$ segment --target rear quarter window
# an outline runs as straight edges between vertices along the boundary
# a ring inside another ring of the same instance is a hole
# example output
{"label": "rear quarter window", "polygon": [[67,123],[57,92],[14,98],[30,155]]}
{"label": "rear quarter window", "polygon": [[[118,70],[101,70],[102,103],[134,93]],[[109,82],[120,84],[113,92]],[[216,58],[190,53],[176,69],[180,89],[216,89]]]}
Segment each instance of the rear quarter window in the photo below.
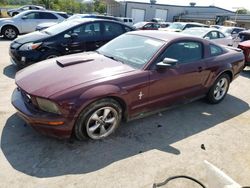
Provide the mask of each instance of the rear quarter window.
{"label": "rear quarter window", "polygon": [[209,45],[210,49],[210,52],[211,56],[215,56],[223,54],[224,51],[223,50],[221,47],[211,44]]}

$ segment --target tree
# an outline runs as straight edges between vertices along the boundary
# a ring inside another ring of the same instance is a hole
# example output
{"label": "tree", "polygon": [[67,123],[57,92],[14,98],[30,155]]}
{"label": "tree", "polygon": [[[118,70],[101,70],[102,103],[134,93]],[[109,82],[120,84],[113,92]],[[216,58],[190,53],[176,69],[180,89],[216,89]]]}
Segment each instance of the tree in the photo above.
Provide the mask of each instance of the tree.
{"label": "tree", "polygon": [[239,9],[235,12],[238,14],[248,14],[249,11],[247,9],[243,8]]}
{"label": "tree", "polygon": [[105,13],[106,13],[106,3],[105,5],[104,1],[98,0],[94,0],[94,11],[102,14]]}

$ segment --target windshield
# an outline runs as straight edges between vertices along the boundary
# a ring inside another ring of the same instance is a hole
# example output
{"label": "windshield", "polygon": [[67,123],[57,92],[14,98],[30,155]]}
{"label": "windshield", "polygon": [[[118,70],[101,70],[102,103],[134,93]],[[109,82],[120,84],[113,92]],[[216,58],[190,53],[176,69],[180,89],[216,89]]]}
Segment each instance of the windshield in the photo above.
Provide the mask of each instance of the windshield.
{"label": "windshield", "polygon": [[207,34],[208,31],[203,29],[185,29],[187,30],[183,30],[182,33],[185,34],[191,35],[195,36],[202,37]]}
{"label": "windshield", "polygon": [[167,28],[173,29],[184,30],[182,29],[186,26],[184,24],[180,23],[173,23]]}
{"label": "windshield", "polygon": [[46,29],[41,31],[42,32],[46,33],[50,35],[55,35],[67,30],[79,24],[79,22],[77,21],[64,21],[66,22],[62,22],[50,27]]}
{"label": "windshield", "polygon": [[138,69],[142,68],[164,44],[164,41],[158,40],[143,36],[127,34],[125,34],[118,37],[116,38],[97,50],[97,52],[98,52],[103,55],[113,59],[119,61],[132,67]]}

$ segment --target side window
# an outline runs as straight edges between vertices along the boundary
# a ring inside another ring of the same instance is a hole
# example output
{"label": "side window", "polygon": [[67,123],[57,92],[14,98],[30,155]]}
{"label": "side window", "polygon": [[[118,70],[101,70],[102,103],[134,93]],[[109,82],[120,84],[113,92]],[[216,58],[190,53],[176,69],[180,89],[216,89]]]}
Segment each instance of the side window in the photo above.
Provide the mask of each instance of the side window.
{"label": "side window", "polygon": [[71,34],[73,31],[73,33],[77,33],[79,37],[87,37],[100,36],[100,24],[98,23],[92,23],[88,24],[85,24],[75,28],[72,32],[71,30]]}
{"label": "side window", "polygon": [[57,19],[57,18],[54,14],[42,12],[40,12],[40,19]]}
{"label": "side window", "polygon": [[210,32],[205,36],[208,37],[210,39],[217,39],[218,37],[218,33],[216,31],[212,31]]}
{"label": "side window", "polygon": [[122,34],[123,32],[124,34],[124,31],[121,25],[115,23],[109,22],[105,22],[104,25],[104,36],[118,36]]}
{"label": "side window", "polygon": [[160,24],[154,24],[154,28],[160,28],[161,27]]}
{"label": "side window", "polygon": [[152,24],[147,24],[143,27],[146,28],[153,28]]}
{"label": "side window", "polygon": [[22,10],[29,10],[31,8],[28,6],[24,7],[23,6]]}
{"label": "side window", "polygon": [[211,44],[210,45],[210,52],[211,56],[214,56],[222,54],[223,52],[222,48],[218,46]]}
{"label": "side window", "polygon": [[27,18],[28,19],[40,19],[40,17],[39,13],[35,12],[31,12],[33,13],[29,13],[25,15]]}
{"label": "side window", "polygon": [[163,55],[162,61],[165,58],[170,58],[178,60],[180,64],[196,62],[195,61],[202,59],[203,55],[203,46],[202,44],[198,42],[188,41],[184,41],[182,42],[178,42],[173,44],[169,47],[166,50]]}

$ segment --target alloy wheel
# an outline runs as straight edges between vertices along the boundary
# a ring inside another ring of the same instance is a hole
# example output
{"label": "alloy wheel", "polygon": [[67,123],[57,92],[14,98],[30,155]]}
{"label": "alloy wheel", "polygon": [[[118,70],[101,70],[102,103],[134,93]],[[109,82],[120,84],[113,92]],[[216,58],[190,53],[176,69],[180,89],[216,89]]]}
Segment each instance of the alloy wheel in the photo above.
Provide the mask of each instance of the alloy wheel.
{"label": "alloy wheel", "polygon": [[217,101],[223,98],[227,91],[228,87],[229,83],[228,85],[228,80],[226,78],[222,77],[217,83],[213,93],[214,95],[215,100],[217,100]]}
{"label": "alloy wheel", "polygon": [[16,36],[16,31],[14,29],[10,28],[9,28],[5,30],[4,35],[9,39],[14,39]]}
{"label": "alloy wheel", "polygon": [[103,107],[94,111],[90,117],[87,122],[86,129],[88,136],[93,139],[101,139],[101,138],[109,136],[112,133],[118,122],[118,113],[114,108],[110,107]]}

